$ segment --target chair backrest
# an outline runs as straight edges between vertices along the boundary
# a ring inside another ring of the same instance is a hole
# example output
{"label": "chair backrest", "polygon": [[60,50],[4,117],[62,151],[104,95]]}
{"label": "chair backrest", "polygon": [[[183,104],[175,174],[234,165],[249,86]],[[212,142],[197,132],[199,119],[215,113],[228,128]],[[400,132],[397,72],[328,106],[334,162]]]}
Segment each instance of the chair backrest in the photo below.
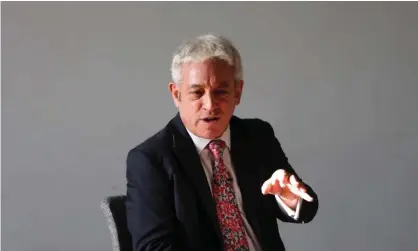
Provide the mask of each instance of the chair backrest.
{"label": "chair backrest", "polygon": [[133,251],[132,244],[132,239],[127,227],[127,223],[125,207],[125,202],[126,196],[122,195],[115,196],[110,196],[103,200],[100,204],[102,211],[106,218],[109,230],[110,230],[113,251]]}

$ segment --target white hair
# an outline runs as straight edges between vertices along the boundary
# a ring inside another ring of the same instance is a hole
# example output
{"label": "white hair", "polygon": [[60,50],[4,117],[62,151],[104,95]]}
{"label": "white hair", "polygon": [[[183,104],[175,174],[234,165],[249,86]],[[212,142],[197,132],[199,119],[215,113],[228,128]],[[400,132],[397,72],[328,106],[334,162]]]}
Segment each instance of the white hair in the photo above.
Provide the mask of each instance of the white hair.
{"label": "white hair", "polygon": [[172,81],[178,86],[182,81],[181,77],[182,75],[182,67],[184,63],[191,62],[202,62],[207,59],[214,58],[224,60],[231,66],[235,68],[235,78],[236,82],[242,80],[243,76],[241,57],[238,51],[230,41],[224,37],[213,34],[205,34],[184,42],[174,53],[171,68],[171,73]]}

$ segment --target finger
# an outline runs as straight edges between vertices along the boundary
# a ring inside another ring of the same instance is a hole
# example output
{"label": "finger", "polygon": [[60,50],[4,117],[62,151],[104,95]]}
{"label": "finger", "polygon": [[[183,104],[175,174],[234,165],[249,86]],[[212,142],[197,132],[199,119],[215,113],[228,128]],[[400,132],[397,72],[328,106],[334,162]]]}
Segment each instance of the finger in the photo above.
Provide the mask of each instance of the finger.
{"label": "finger", "polygon": [[263,194],[274,193],[280,193],[281,189],[282,188],[283,188],[289,183],[288,179],[288,175],[286,173],[284,169],[280,169],[276,171],[272,174],[272,176],[268,180],[264,182],[261,189]]}
{"label": "finger", "polygon": [[270,179],[264,182],[261,188],[262,192],[262,194],[277,194],[281,192],[281,188],[279,184],[279,181],[273,178],[270,178]]}
{"label": "finger", "polygon": [[285,186],[290,185],[289,176],[286,172],[283,178],[282,185],[282,187],[287,187]]}
{"label": "finger", "polygon": [[299,183],[296,179],[295,175],[291,175],[289,179],[291,185],[294,186],[298,187],[299,185]]}
{"label": "finger", "polygon": [[270,182],[270,185],[268,190],[267,193],[272,194],[277,194],[281,192],[281,188],[278,180],[273,178],[271,178],[269,182]]}
{"label": "finger", "polygon": [[309,194],[305,192],[300,190],[293,186],[288,186],[292,193],[293,193],[303,199],[309,202],[312,202],[313,200],[313,199]]}
{"label": "finger", "polygon": [[279,181],[279,184],[281,188],[284,188],[286,185],[288,181],[288,178],[286,173],[285,170],[281,169],[277,170],[272,176],[272,178]]}
{"label": "finger", "polygon": [[297,188],[300,192],[306,192],[306,188],[304,186],[302,182],[300,182],[297,180],[295,175],[292,175],[290,178],[290,182],[292,185],[293,186]]}
{"label": "finger", "polygon": [[297,187],[291,184],[288,184],[287,187],[292,193],[299,196],[300,191],[299,190]]}
{"label": "finger", "polygon": [[272,183],[272,188],[271,192],[274,193],[280,193],[282,188],[279,181],[278,180],[274,180]]}
{"label": "finger", "polygon": [[265,181],[262,186],[262,190],[261,188],[263,194],[266,194],[270,192],[272,187],[271,179],[270,179],[266,181]]}
{"label": "finger", "polygon": [[312,202],[314,200],[308,193],[304,192],[298,192],[300,193],[300,197],[305,200],[309,202]]}

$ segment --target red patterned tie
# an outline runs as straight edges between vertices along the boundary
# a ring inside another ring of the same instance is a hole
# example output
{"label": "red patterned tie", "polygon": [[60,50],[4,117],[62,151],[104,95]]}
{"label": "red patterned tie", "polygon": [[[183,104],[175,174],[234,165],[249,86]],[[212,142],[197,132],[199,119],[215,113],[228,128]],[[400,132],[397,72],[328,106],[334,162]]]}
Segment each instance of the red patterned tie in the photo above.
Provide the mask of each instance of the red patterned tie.
{"label": "red patterned tie", "polygon": [[220,140],[216,140],[209,143],[209,149],[213,156],[214,161],[212,185],[212,193],[216,203],[217,213],[223,237],[224,247],[226,251],[248,251],[249,247],[242,218],[238,208],[234,193],[232,179],[226,168],[226,167],[223,161],[223,152],[226,146],[224,141]]}

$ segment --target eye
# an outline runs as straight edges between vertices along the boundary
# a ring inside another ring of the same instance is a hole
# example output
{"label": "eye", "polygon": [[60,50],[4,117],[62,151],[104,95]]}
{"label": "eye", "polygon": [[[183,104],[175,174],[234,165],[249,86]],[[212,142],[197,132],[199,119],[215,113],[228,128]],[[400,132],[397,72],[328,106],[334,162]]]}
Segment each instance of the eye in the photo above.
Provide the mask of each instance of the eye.
{"label": "eye", "polygon": [[220,95],[228,94],[230,92],[228,90],[220,89],[218,90],[217,91],[216,89],[215,94]]}
{"label": "eye", "polygon": [[195,98],[201,97],[204,93],[202,90],[196,90],[191,92],[190,91],[191,96]]}
{"label": "eye", "polygon": [[204,93],[201,91],[193,91],[192,94],[200,95]]}

